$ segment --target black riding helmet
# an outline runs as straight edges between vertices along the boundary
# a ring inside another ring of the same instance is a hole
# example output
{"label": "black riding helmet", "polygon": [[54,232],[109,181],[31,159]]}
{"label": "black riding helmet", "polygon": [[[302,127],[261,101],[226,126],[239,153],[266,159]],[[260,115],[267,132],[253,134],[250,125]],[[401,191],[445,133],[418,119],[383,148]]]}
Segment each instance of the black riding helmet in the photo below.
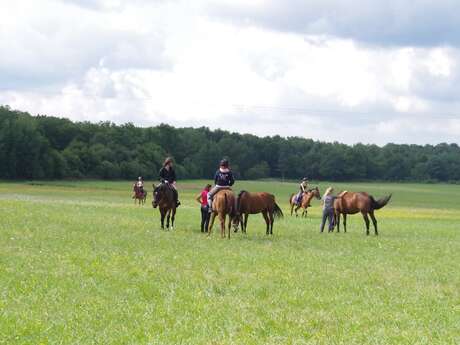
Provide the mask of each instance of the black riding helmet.
{"label": "black riding helmet", "polygon": [[220,166],[223,167],[228,168],[229,164],[228,160],[224,158],[224,160],[223,158],[220,162]]}

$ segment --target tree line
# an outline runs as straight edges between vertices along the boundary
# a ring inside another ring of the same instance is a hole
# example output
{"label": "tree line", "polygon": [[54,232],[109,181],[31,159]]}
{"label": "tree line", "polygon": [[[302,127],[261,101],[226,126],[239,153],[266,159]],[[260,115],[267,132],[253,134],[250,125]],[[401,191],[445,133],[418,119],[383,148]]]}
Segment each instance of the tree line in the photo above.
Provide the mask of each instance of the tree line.
{"label": "tree line", "polygon": [[174,156],[178,178],[211,178],[221,157],[228,157],[237,177],[244,179],[278,178],[287,179],[298,179],[305,176],[314,179],[337,181],[370,180],[405,181],[438,181],[449,182],[460,181],[460,149],[457,144],[419,145],[388,144],[382,147],[375,145],[330,143],[297,137],[284,138],[279,136],[263,137],[206,128],[175,128],[166,124],[145,128],[137,127],[130,123],[119,125],[108,122],[93,123],[87,122],[73,122],[67,119],[41,115],[33,116],[27,113],[13,110],[6,106],[0,106],[0,179],[49,179],[72,178],[133,179],[140,175],[149,179],[156,178],[165,156]]}

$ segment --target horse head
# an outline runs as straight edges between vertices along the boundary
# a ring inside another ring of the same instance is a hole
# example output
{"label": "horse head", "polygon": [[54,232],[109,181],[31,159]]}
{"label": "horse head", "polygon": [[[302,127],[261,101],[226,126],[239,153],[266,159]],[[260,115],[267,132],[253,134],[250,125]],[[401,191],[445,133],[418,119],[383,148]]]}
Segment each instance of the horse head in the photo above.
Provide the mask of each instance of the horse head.
{"label": "horse head", "polygon": [[313,195],[317,198],[316,199],[320,200],[321,198],[321,196],[319,188],[316,186],[312,191]]}
{"label": "horse head", "polygon": [[155,186],[155,184],[152,184],[153,190],[153,197],[152,204],[153,208],[156,208],[162,198],[162,193],[163,195],[162,189],[162,185],[160,184],[159,186]]}
{"label": "horse head", "polygon": [[164,183],[162,183],[156,187],[153,185],[154,188],[153,193],[153,199],[152,204],[153,208],[156,208],[161,202],[165,202],[171,204],[174,202],[174,196],[171,187]]}

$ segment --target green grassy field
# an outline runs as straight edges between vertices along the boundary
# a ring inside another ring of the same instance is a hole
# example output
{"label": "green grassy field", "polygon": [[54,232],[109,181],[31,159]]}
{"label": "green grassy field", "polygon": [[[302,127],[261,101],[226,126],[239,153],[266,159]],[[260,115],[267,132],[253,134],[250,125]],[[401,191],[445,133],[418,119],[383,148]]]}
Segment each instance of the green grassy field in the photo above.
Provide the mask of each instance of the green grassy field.
{"label": "green grassy field", "polygon": [[[275,223],[274,236],[266,237],[262,216],[250,216],[247,235],[233,234],[231,240],[221,239],[217,225],[210,239],[199,232],[199,206],[193,199],[206,181],[180,182],[182,206],[178,210],[176,229],[168,232],[159,230],[159,213],[151,207],[151,189],[146,206],[136,208],[131,200],[131,182],[82,182],[0,183],[0,344],[460,344],[460,185],[376,184],[370,183],[332,184],[338,190],[368,191],[376,197],[392,192],[393,198],[388,206],[377,212],[380,236],[365,236],[363,219],[357,215],[349,218],[348,234],[319,234],[320,203],[314,200],[308,220],[288,216],[288,196],[298,188],[295,184],[274,182],[238,182],[236,189],[274,192],[286,218]],[[321,192],[328,185],[320,183]]]}

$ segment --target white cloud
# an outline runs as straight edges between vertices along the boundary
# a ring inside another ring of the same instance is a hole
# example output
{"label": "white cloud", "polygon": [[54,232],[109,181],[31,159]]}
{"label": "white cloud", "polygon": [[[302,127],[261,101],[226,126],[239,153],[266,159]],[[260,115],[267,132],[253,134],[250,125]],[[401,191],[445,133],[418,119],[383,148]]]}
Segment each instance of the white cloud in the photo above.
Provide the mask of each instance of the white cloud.
{"label": "white cloud", "polygon": [[[459,50],[454,47],[418,47],[364,45],[353,39],[325,34],[306,35],[295,31],[275,31],[265,27],[225,20],[210,15],[208,2],[162,1],[62,1],[44,0],[40,5],[25,1],[18,1],[8,8],[8,15],[0,8],[0,39],[4,42],[0,56],[0,103],[35,113],[63,116],[76,120],[132,122],[142,125],[155,125],[161,122],[182,126],[208,126],[263,135],[296,135],[331,141],[384,143],[389,142],[433,143],[443,141],[458,141],[460,130],[456,113],[460,114],[459,91]],[[267,1],[258,1],[251,4],[253,10],[266,5]],[[319,27],[330,25],[319,20],[315,25]]]}

